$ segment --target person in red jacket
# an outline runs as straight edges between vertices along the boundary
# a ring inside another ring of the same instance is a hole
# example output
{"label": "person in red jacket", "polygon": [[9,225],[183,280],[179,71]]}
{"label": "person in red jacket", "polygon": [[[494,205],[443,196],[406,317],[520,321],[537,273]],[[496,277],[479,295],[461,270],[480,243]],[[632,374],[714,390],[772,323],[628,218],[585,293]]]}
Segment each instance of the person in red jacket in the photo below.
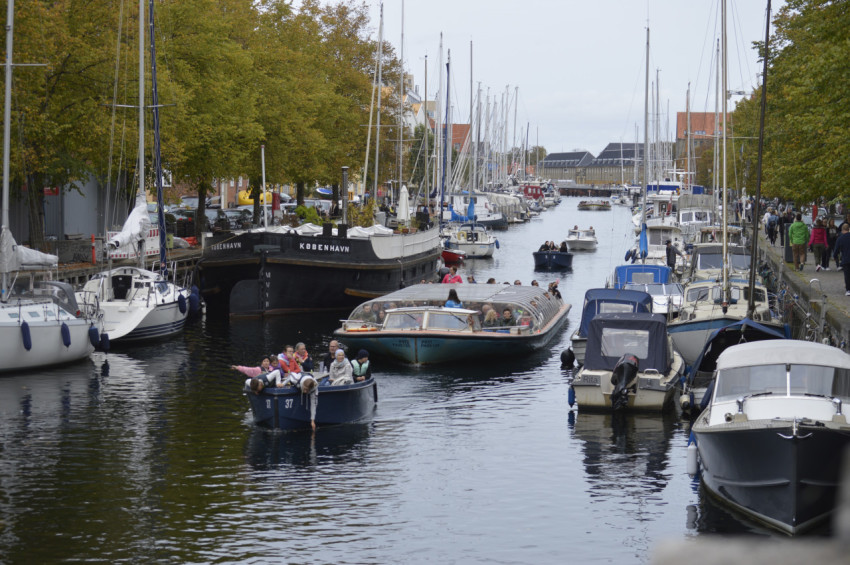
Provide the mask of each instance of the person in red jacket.
{"label": "person in red jacket", "polygon": [[446,284],[457,283],[463,283],[463,278],[457,274],[457,266],[452,266],[449,273],[446,274],[442,280],[442,283]]}
{"label": "person in red jacket", "polygon": [[809,248],[814,252],[815,258],[816,271],[820,271],[822,269],[823,257],[828,251],[828,235],[822,219],[818,219],[811,232],[809,243]]}

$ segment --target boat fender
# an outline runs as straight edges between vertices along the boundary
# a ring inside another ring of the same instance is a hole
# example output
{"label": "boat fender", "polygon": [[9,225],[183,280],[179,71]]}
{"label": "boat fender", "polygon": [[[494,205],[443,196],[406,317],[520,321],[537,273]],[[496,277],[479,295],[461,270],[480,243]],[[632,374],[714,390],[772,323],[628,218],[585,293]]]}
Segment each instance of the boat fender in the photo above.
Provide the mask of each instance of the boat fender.
{"label": "boat fender", "polygon": [[686,467],[688,476],[693,477],[697,474],[699,466],[698,463],[698,451],[695,437],[692,431],[688,441]]}
{"label": "boat fender", "polygon": [[679,400],[681,409],[686,412],[690,409],[691,406],[690,395],[687,393],[681,395]]}
{"label": "boat fender", "polygon": [[178,307],[181,314],[185,314],[187,311],[187,302],[185,297],[183,294],[179,294],[181,295],[178,295]]}
{"label": "boat fender", "polygon": [[71,344],[71,339],[70,330],[66,323],[63,322],[60,329],[63,343],[67,349]]}
{"label": "boat fender", "polygon": [[495,240],[495,245],[496,249],[500,249],[500,244],[498,239]]}
{"label": "boat fender", "polygon": [[29,325],[26,321],[22,321],[21,328],[22,339],[24,347],[27,351],[30,351],[32,346],[32,340]]}
{"label": "boat fender", "polygon": [[562,352],[560,357],[561,359],[562,367],[572,368],[574,366],[575,358],[574,353],[570,347]]}
{"label": "boat fender", "polygon": [[105,352],[108,352],[110,348],[110,339],[108,333],[102,333],[100,337],[100,349]]}
{"label": "boat fender", "polygon": [[93,347],[97,348],[100,342],[100,338],[99,333],[96,327],[93,325],[89,327],[88,333],[90,342]]}
{"label": "boat fender", "polygon": [[195,314],[200,310],[200,294],[198,288],[195,286],[193,286],[189,297],[189,307],[190,313]]}
{"label": "boat fender", "polygon": [[624,261],[629,261],[633,250],[629,249],[631,250],[627,250],[626,255],[625,253]]}
{"label": "boat fender", "polygon": [[571,385],[568,390],[568,403],[571,409],[574,405],[576,400],[575,395],[575,391],[574,389]]}

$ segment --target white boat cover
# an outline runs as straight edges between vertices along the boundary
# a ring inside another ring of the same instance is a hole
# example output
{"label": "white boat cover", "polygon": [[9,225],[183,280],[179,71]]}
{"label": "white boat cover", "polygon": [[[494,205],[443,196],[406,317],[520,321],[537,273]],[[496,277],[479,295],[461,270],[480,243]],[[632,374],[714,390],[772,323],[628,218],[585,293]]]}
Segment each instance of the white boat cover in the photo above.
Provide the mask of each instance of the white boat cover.
{"label": "white boat cover", "polygon": [[323,232],[323,228],[314,224],[310,223],[306,223],[298,227],[294,230],[297,234],[306,236],[313,235],[321,234]]}
{"label": "white boat cover", "polygon": [[398,203],[397,218],[399,222],[408,222],[410,219],[409,194],[406,185],[403,184],[399,192]]}
{"label": "white boat cover", "polygon": [[38,270],[58,267],[58,257],[55,255],[48,254],[17,244],[14,237],[8,229],[3,229],[0,235],[0,272],[7,273],[22,270]]}
{"label": "white boat cover", "polygon": [[144,194],[139,194],[136,199],[136,205],[129,215],[120,232],[107,242],[111,249],[119,249],[126,246],[135,252],[138,242],[144,240],[151,227]]}
{"label": "white boat cover", "polygon": [[783,364],[825,366],[850,369],[850,355],[837,348],[822,344],[798,340],[767,340],[736,345],[728,348],[717,358],[717,371],[737,367]]}

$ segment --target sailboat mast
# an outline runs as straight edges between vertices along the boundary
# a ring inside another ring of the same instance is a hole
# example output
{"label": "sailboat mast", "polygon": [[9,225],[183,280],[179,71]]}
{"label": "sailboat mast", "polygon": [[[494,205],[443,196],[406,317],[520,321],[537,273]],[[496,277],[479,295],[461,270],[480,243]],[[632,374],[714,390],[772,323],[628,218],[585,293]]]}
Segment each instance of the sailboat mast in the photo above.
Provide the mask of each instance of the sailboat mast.
{"label": "sailboat mast", "polygon": [[378,192],[379,158],[379,154],[381,118],[382,82],[382,55],[383,33],[383,3],[381,4],[378,43],[378,56],[377,92],[376,136],[375,160],[372,198],[376,200]]}
{"label": "sailboat mast", "polygon": [[[447,158],[446,154],[449,143],[447,139],[444,138],[448,136],[448,128],[444,129],[443,154],[443,161],[441,185],[440,206],[440,223],[442,224],[443,213],[442,212],[443,204],[445,196],[447,167],[446,162]],[[450,68],[450,49],[448,55],[448,60],[446,66],[447,75],[446,88],[448,90],[450,82],[450,76],[449,72]],[[446,122],[448,125],[449,117],[449,109],[450,105],[446,103]]]}
{"label": "sailboat mast", "polygon": [[424,151],[422,152],[424,156],[424,173],[423,178],[425,185],[424,193],[426,198],[430,198],[429,185],[429,159],[430,161],[429,147],[430,119],[428,113],[428,88],[427,77],[428,59],[426,53],[425,57],[424,80],[424,120],[425,124],[424,139]]}
{"label": "sailboat mast", "polygon": [[[714,131],[712,173],[713,190],[715,206],[715,211],[720,204],[719,183],[719,177],[718,173],[719,165],[719,136],[718,138],[719,126],[720,82],[720,45],[718,39],[716,50],[716,66],[715,95]],[[725,208],[722,214],[726,214]]]}
{"label": "sailboat mast", "polygon": [[[7,0],[7,22],[6,45],[5,70],[4,110],[3,161],[2,196],[2,223],[0,235],[0,245],[4,244],[9,230],[9,176],[10,140],[11,97],[13,37],[14,17],[14,0]],[[8,272],[4,265],[2,276],[2,293],[0,299],[5,300],[8,287]],[[0,252],[6,250],[0,248]]]}
{"label": "sailboat mast", "polygon": [[650,31],[647,26],[646,57],[645,82],[644,143],[643,152],[643,162],[644,166],[643,170],[642,189],[643,189],[641,222],[642,230],[645,231],[647,198],[648,183],[649,159],[648,149],[649,147],[649,63]]}
{"label": "sailboat mast", "polygon": [[155,183],[157,191],[157,200],[159,231],[160,259],[160,272],[165,280],[168,274],[166,250],[166,229],[164,215],[160,134],[159,104],[158,99],[155,40],[154,17],[154,0],[149,0],[150,22],[149,20],[150,40],[151,72],[152,92],[152,108],[154,135],[154,165]]}
{"label": "sailboat mast", "polygon": [[[761,194],[762,164],[763,153],[767,79],[769,52],[769,30],[771,7],[771,2],[768,0],[766,13],[764,53],[761,93],[758,147],[757,168],[757,179],[755,200],[759,203]],[[755,302],[754,293],[756,269],[751,264],[749,282],[749,295],[747,317],[752,318],[755,311]],[[751,248],[751,259],[756,260],[758,248],[758,214],[753,212],[753,226]]]}
{"label": "sailboat mast", "polygon": [[687,117],[686,156],[686,185],[689,189],[691,186],[691,142],[692,144],[691,132],[690,97],[690,81],[688,84],[686,105]]}
{"label": "sailboat mast", "polygon": [[[397,144],[398,172],[398,194],[401,195],[400,190],[403,183],[403,135],[404,131],[403,120],[404,90],[404,0],[402,0],[401,7],[401,33],[400,56],[399,100],[398,117],[398,140]],[[390,202],[393,200],[391,187],[391,193]]]}
{"label": "sailboat mast", "polygon": [[477,103],[475,125],[475,142],[473,148],[473,189],[476,190],[479,188],[478,175],[478,162],[479,164],[478,150],[480,142],[481,108],[481,84],[479,81],[477,93]]}
{"label": "sailboat mast", "polygon": [[[721,7],[722,32],[721,30],[722,56],[722,179],[722,201],[723,207],[722,254],[723,258],[722,279],[722,286],[724,294],[724,303],[728,304],[731,297],[725,295],[731,292],[728,285],[728,269],[727,206],[727,149],[726,145],[727,139],[727,126],[726,122],[727,116],[727,58],[728,60],[726,29],[726,0],[722,0]],[[758,236],[754,232],[753,237]],[[725,314],[726,306],[723,307]]]}
{"label": "sailboat mast", "polygon": [[[470,89],[469,100],[469,120],[468,139],[471,146],[473,139],[473,110],[474,102],[473,79],[473,42],[470,40],[470,72],[469,85]],[[472,181],[470,189],[472,191],[476,190],[475,181],[475,175],[474,164],[468,172]],[[467,162],[469,162],[470,151],[467,154]],[[472,152],[474,154],[474,147]]]}

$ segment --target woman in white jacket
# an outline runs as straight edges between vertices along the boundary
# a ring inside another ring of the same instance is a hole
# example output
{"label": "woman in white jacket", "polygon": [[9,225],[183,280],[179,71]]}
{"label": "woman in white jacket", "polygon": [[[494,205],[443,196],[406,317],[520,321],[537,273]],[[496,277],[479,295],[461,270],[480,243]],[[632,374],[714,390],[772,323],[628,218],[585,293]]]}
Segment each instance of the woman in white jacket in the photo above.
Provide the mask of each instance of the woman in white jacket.
{"label": "woman in white jacket", "polygon": [[344,385],[353,383],[352,370],[352,366],[348,359],[345,356],[344,350],[340,348],[335,351],[335,358],[330,367],[329,375],[330,385]]}

